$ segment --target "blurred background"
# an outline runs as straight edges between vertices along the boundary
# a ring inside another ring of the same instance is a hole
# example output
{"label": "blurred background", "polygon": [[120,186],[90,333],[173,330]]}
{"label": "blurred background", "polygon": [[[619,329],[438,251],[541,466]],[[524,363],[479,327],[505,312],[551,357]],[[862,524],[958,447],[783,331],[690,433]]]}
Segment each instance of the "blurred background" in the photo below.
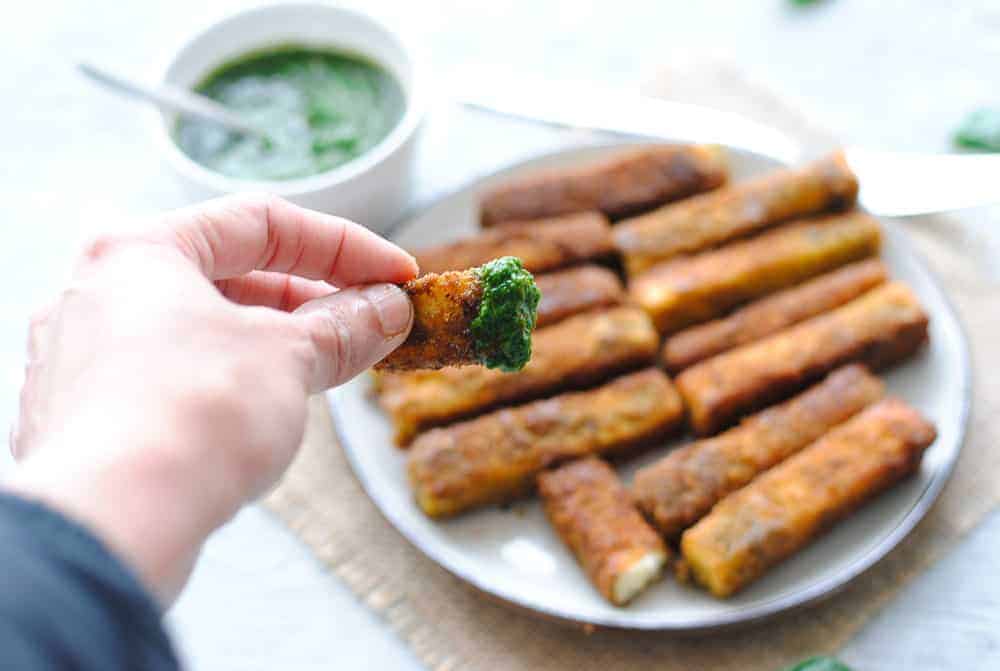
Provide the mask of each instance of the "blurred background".
{"label": "blurred background", "polygon": [[[384,18],[423,43],[437,90],[429,129],[419,153],[417,200],[425,201],[495,167],[566,141],[561,132],[463,109],[449,102],[448,80],[477,70],[638,87],[663,64],[712,60],[738,64],[748,77],[769,86],[846,143],[901,150],[949,151],[954,130],[971,109],[1000,102],[996,81],[1000,46],[1000,2],[919,0],[820,0],[805,5],[788,0],[733,0],[708,4],[679,0],[371,0],[345,3]],[[27,316],[62,284],[81,239],[108,227],[130,226],[159,211],[185,203],[152,143],[152,112],[97,88],[77,74],[74,63],[83,58],[151,78],[180,40],[211,20],[250,3],[225,0],[120,2],[109,0],[22,3],[7,12],[0,49],[4,75],[0,78],[0,142],[3,152],[0,186],[1,259],[5,280],[0,291],[0,425],[8,425],[16,410]],[[409,652],[334,580],[324,574],[293,538],[260,511],[251,508],[211,542],[190,589],[169,617],[184,655],[194,669],[327,668],[333,658],[341,668],[417,668]],[[997,658],[1000,642],[988,629],[1000,619],[995,612],[976,621],[985,630],[962,638],[969,654]],[[909,642],[909,659],[937,660],[931,668],[952,668],[930,632]],[[973,253],[992,253],[998,248],[987,227],[1000,211],[978,212],[984,244]],[[883,666],[866,656],[863,638],[853,653],[868,662],[863,668],[900,668],[898,657]]]}

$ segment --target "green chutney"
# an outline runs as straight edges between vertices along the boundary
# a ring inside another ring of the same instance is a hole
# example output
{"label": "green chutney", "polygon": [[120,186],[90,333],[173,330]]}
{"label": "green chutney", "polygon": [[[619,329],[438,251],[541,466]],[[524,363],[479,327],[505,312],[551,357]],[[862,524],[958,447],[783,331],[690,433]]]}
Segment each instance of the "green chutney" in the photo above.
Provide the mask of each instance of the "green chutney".
{"label": "green chutney", "polygon": [[524,268],[520,259],[508,256],[495,259],[476,269],[483,287],[483,293],[477,315],[470,324],[477,355],[484,366],[510,372],[521,370],[531,358],[531,337],[537,318],[537,308],[541,295],[532,275]]}
{"label": "green chutney", "polygon": [[196,162],[230,177],[253,180],[286,180],[312,176],[335,168],[371,150],[389,134],[403,116],[404,98],[400,85],[385,69],[361,57],[336,51],[287,44],[247,54],[214,70],[194,90],[224,105],[267,133],[267,140],[228,131],[214,124],[194,119],[181,119],[174,135],[180,148]]}

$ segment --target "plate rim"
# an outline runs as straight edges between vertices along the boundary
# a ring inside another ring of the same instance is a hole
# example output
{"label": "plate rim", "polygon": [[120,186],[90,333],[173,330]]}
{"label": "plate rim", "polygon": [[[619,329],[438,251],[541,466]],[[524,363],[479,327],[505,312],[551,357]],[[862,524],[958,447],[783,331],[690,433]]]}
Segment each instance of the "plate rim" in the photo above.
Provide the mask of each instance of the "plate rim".
{"label": "plate rim", "polygon": [[[436,548],[419,540],[419,533],[392,511],[356,462],[353,449],[347,449],[348,438],[342,427],[343,421],[338,401],[339,389],[329,390],[326,395],[335,435],[355,478],[384,519],[412,546],[448,573],[465,582],[488,597],[532,616],[572,625],[632,631],[658,631],[676,633],[694,633],[733,628],[754,624],[783,613],[803,608],[834,595],[875,565],[902,542],[926,515],[951,477],[966,442],[972,400],[973,374],[968,333],[951,297],[944,289],[937,274],[913,244],[906,229],[890,217],[879,217],[880,221],[889,221],[904,252],[913,258],[924,271],[957,328],[961,341],[959,349],[963,379],[961,405],[956,438],[957,447],[926,485],[917,499],[899,522],[871,548],[851,561],[844,570],[792,593],[774,597],[766,602],[694,619],[687,623],[646,621],[640,622],[624,622],[612,617],[581,618],[560,610],[525,603],[514,596],[500,592],[475,576],[451,565]],[[531,154],[505,164],[486,174],[481,174],[407,212],[402,220],[390,229],[389,234],[395,236],[408,228],[408,224],[444,201],[479,186],[499,174],[555,157],[598,148],[611,148],[653,142],[629,141],[588,142]],[[735,147],[726,147],[780,162],[776,159]],[[680,144],[676,142],[664,142],[660,144]]]}

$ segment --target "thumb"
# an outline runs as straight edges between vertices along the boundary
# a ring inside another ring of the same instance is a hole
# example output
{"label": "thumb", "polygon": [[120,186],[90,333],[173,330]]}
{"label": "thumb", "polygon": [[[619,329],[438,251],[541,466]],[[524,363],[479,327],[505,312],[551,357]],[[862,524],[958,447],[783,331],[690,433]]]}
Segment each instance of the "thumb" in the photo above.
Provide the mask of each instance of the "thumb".
{"label": "thumb", "polygon": [[413,307],[406,293],[394,284],[376,284],[365,287],[345,289],[305,303],[294,312],[294,318],[302,320],[316,350],[316,364],[311,383],[311,391],[319,391],[345,383],[386,356],[403,342],[409,333],[413,319]]}

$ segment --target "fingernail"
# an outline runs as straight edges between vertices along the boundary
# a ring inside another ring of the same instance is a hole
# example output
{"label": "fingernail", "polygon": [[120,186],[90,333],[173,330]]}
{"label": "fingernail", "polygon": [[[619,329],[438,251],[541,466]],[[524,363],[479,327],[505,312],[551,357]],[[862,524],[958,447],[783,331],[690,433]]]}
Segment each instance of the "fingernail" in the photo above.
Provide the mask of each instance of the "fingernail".
{"label": "fingernail", "polygon": [[383,334],[387,339],[404,332],[409,326],[412,318],[412,305],[406,293],[394,284],[381,284],[370,286],[364,289],[363,293],[373,306],[379,320]]}

